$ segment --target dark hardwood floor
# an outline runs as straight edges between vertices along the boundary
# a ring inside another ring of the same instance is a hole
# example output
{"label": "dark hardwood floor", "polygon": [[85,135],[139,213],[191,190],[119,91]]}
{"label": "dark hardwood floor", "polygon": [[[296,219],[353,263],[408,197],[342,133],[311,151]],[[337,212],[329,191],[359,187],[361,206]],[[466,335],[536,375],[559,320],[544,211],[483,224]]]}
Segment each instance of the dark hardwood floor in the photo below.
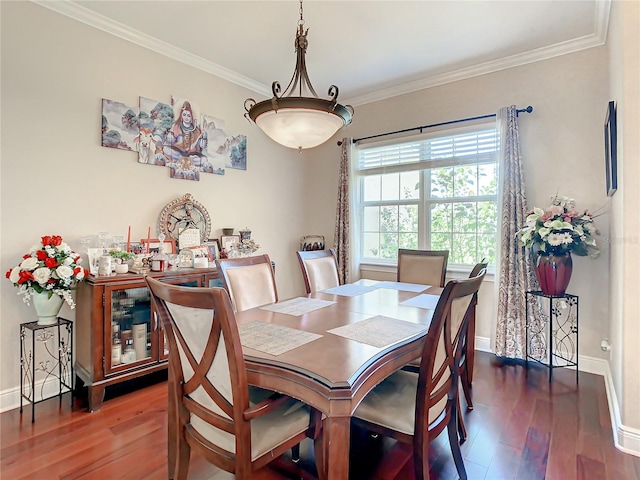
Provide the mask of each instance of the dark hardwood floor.
{"label": "dark hardwood floor", "polygon": [[[464,413],[469,436],[462,449],[469,478],[493,480],[512,479],[534,480],[539,479],[561,480],[578,479],[640,480],[640,458],[621,453],[614,446],[603,377],[581,373],[579,387],[575,382],[575,371],[554,370],[554,382],[549,386],[546,369],[532,366],[527,377],[523,364],[501,362],[492,355],[480,352],[476,357],[473,393],[475,409]],[[72,410],[67,393],[61,406],[56,398],[36,405],[36,422],[32,425],[29,408],[21,416],[18,409],[1,414],[1,459],[0,478],[5,479],[166,479],[166,382],[161,382],[132,391],[109,391],[110,397],[100,411],[91,413],[78,401]],[[353,430],[352,435],[351,480],[413,480],[410,448],[387,439],[373,439],[365,432]],[[295,478],[311,479],[314,472],[311,444],[305,442],[302,447],[302,460],[296,467],[286,458],[278,459],[273,466],[256,473],[255,480],[271,480]],[[430,456],[432,479],[445,480],[458,478],[444,432],[432,445]],[[218,480],[234,478],[194,456],[191,463],[190,478]]]}

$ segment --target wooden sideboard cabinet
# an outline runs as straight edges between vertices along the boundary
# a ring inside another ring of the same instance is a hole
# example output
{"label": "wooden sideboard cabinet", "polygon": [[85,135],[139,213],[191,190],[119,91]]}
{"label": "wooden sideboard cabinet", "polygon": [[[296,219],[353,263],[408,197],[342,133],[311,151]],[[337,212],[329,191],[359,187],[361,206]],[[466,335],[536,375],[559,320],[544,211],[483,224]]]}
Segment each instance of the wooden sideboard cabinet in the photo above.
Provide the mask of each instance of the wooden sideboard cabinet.
{"label": "wooden sideboard cabinet", "polygon": [[[99,410],[104,400],[105,387],[146,375],[167,368],[168,354],[165,344],[164,332],[158,322],[151,302],[150,295],[142,274],[127,273],[108,276],[91,276],[78,284],[75,328],[76,332],[76,354],[75,369],[79,388],[85,385],[88,389],[88,407],[90,411]],[[222,286],[216,268],[197,269],[189,268],[180,268],[163,272],[148,272],[149,276],[171,284],[199,287]]]}

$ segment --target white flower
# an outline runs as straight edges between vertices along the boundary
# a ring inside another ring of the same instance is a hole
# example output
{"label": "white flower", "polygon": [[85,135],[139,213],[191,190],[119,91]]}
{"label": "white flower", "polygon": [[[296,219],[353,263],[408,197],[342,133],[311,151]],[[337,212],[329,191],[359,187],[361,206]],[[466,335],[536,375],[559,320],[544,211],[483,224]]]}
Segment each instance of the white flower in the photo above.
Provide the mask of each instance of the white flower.
{"label": "white flower", "polygon": [[84,270],[85,269],[80,269],[78,273],[75,276],[75,277],[77,280],[81,280],[85,277]]}
{"label": "white flower", "polygon": [[565,244],[569,244],[573,243],[573,239],[570,233],[564,233],[563,236],[562,243]]}
{"label": "white flower", "polygon": [[33,273],[34,280],[40,284],[45,285],[51,276],[51,270],[47,267],[41,267],[36,269]]}
{"label": "white flower", "polygon": [[67,257],[63,260],[62,265],[67,265],[67,266],[72,264],[73,262],[73,258],[69,257]]}
{"label": "white flower", "polygon": [[558,246],[562,244],[563,244],[563,239],[564,235],[559,233],[550,233],[547,239],[547,242],[552,246]]}
{"label": "white flower", "polygon": [[57,267],[55,271],[59,278],[64,279],[71,277],[73,274],[73,269],[68,266],[64,265],[62,265]]}
{"label": "white flower", "polygon": [[12,269],[10,275],[9,280],[16,285],[20,277],[20,275],[19,275],[21,270],[19,266],[16,266],[16,267]]}
{"label": "white flower", "polygon": [[32,270],[37,267],[39,263],[37,259],[37,258],[32,257],[28,257],[21,262],[20,267],[23,270]]}

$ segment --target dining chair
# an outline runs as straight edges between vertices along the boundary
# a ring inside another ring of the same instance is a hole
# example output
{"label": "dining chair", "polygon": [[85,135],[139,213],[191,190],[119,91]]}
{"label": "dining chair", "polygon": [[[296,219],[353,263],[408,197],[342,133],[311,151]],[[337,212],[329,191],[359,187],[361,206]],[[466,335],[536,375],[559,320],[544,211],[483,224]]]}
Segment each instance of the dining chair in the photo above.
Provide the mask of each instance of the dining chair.
{"label": "dining chair", "polygon": [[299,251],[296,252],[301,269],[307,294],[338,286],[340,285],[338,273],[338,266],[335,249],[327,249],[329,250]]}
{"label": "dining chair", "polygon": [[[449,251],[447,250],[426,250],[398,249],[397,278],[397,282],[411,283],[428,285],[438,287],[444,287]],[[420,357],[408,363],[406,369],[413,371],[417,371],[420,366]]]}
{"label": "dining chair", "polygon": [[240,312],[252,308],[278,302],[276,282],[272,264],[267,254],[231,259],[216,259],[217,270],[222,273],[224,283],[236,312]]}
{"label": "dining chair", "polygon": [[397,276],[397,282],[421,284],[439,287],[444,287],[449,251],[447,250],[422,250],[398,249]]}
{"label": "dining chair", "polygon": [[[463,340],[462,351],[459,366],[459,376],[468,411],[474,409],[471,394],[471,388],[475,351],[475,310],[478,300],[478,294],[476,293],[472,301],[473,308],[470,314],[469,323],[466,335]],[[480,262],[475,265],[470,273],[469,278],[474,278],[485,272],[489,263],[483,258]],[[467,438],[465,426],[461,411],[459,408],[460,417],[458,426],[461,443]]]}
{"label": "dining chair", "polygon": [[484,272],[479,276],[471,279],[453,280],[447,283],[437,305],[428,330],[421,358],[419,373],[400,370],[385,379],[367,394],[354,413],[352,422],[362,428],[413,446],[413,457],[415,480],[429,479],[429,445],[444,429],[448,430],[449,443],[459,477],[463,480],[467,478],[458,440],[456,424],[458,419],[458,367],[464,337],[466,333],[474,296],[477,292],[484,276]]}
{"label": "dining chair", "polygon": [[307,437],[315,439],[317,454],[323,459],[320,443],[321,417],[319,412],[292,398],[266,390],[249,386],[239,333],[228,293],[223,288],[198,288],[179,286],[164,283],[147,276],[146,280],[157,315],[166,334],[169,352],[168,452],[169,478],[186,479],[188,474],[190,455],[193,450],[221,469],[235,474],[235,479],[251,479],[253,473]]}

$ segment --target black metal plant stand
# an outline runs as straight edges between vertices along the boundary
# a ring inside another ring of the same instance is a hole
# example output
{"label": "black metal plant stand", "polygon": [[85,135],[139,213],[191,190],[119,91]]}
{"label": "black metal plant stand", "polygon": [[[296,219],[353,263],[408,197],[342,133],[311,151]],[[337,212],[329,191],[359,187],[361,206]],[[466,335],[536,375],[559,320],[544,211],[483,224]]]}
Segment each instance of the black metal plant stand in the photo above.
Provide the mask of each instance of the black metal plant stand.
{"label": "black metal plant stand", "polygon": [[549,372],[549,382],[552,382],[553,368],[576,367],[576,383],[578,383],[579,376],[578,363],[578,336],[579,296],[568,294],[557,296],[546,295],[540,291],[526,291],[526,351],[525,360],[527,368],[530,359],[548,368]]}
{"label": "black metal plant stand", "polygon": [[[62,403],[62,394],[68,391],[71,395],[71,406],[73,406],[73,334],[73,322],[58,316],[56,323],[48,325],[41,325],[36,322],[29,322],[20,324],[20,365],[21,369],[20,380],[20,412],[23,413],[23,400],[27,400],[31,404],[32,422],[35,422],[35,404],[39,403],[54,396],[50,394],[45,397],[45,386],[50,385],[51,381],[58,379],[58,391],[57,395]],[[27,342],[27,331],[31,334],[30,350]],[[37,353],[45,357],[36,361]],[[39,394],[35,395],[38,389]]]}

